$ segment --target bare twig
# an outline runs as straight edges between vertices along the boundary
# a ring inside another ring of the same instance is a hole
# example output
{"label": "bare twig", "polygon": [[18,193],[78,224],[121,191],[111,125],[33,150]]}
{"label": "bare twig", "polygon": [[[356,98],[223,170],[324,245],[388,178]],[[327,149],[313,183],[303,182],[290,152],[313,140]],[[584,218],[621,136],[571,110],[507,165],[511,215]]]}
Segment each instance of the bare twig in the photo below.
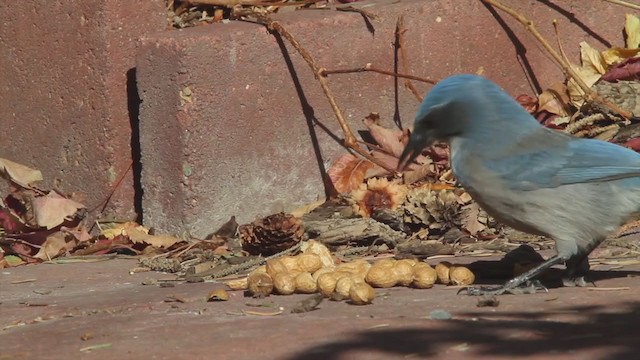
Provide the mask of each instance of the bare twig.
{"label": "bare twig", "polygon": [[404,78],[427,83],[431,84],[435,84],[439,81],[431,79],[419,77],[413,75],[397,73],[390,71],[374,68],[371,64],[367,64],[363,67],[354,68],[346,69],[336,69],[330,70],[322,69],[321,76],[327,76],[333,74],[342,74],[364,72],[373,72],[381,74],[395,77]]}
{"label": "bare twig", "polygon": [[544,38],[535,27],[533,22],[521,14],[496,0],[482,0],[483,2],[491,5],[505,12],[510,15],[525,26],[525,27],[542,45],[549,53],[567,76],[573,78],[576,83],[585,94],[588,99],[598,102],[610,109],[613,112],[619,114],[627,120],[634,116],[629,112],[621,109],[616,105],[598,95],[596,92],[589,88],[580,76],[576,72]]}
{"label": "bare twig", "polygon": [[339,6],[334,9],[338,11],[351,12],[355,12],[360,14],[371,20],[376,20],[380,18],[375,14],[365,9],[359,8],[352,6]]}
{"label": "bare twig", "polygon": [[569,63],[568,57],[567,57],[562,45],[560,38],[559,27],[558,21],[554,18],[553,23],[553,24],[556,36],[556,39],[559,50],[562,57],[566,63]]}
{"label": "bare twig", "polygon": [[307,63],[313,72],[330,104],[333,110],[344,135],[343,142],[345,146],[354,151],[366,159],[388,171],[392,174],[396,174],[396,170],[373,157],[370,153],[358,145],[357,140],[346,121],[333,93],[329,87],[326,77],[322,76],[323,70],[315,61],[307,50],[298,42],[296,38],[277,21],[273,20],[267,16],[261,15],[258,18],[266,25],[269,30],[274,31],[287,40],[298,52]]}
{"label": "bare twig", "polygon": [[[406,49],[404,35],[407,30],[404,25],[404,16],[402,15],[398,17],[396,25],[395,33],[396,37],[397,45],[400,51],[400,58],[402,67],[402,71],[409,71],[409,64],[408,57],[406,53]],[[405,79],[405,85],[414,95],[419,102],[423,100],[422,96],[412,83],[410,79]]]}
{"label": "bare twig", "polygon": [[214,279],[220,278],[239,273],[239,272],[247,270],[251,270],[265,263],[269,260],[293,253],[301,248],[302,242],[298,242],[298,243],[289,248],[285,250],[270,256],[266,257],[260,257],[246,261],[236,265],[232,265],[219,271],[214,272],[209,276]]}
{"label": "bare twig", "polygon": [[237,5],[254,6],[265,6],[278,5],[286,1],[281,0],[271,1],[249,0],[188,0],[185,2],[192,4],[212,5],[217,6],[232,7]]}
{"label": "bare twig", "polygon": [[635,4],[620,0],[603,0],[612,3],[630,8],[637,10],[640,10],[640,5]]}

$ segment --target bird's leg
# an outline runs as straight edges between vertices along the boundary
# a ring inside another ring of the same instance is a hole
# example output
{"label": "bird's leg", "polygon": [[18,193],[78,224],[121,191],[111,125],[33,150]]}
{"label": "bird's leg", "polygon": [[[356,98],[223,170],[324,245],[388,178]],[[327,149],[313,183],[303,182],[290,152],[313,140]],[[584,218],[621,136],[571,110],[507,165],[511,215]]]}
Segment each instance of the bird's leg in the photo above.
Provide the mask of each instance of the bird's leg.
{"label": "bird's leg", "polygon": [[584,277],[588,272],[590,267],[587,255],[582,255],[578,256],[575,256],[566,261],[566,270],[563,275],[562,280],[563,286],[571,287],[576,286],[582,287],[587,286],[587,282],[585,281]]}
{"label": "bird's leg", "polygon": [[588,285],[584,278],[590,268],[588,260],[588,255],[598,246],[604,241],[604,238],[597,238],[590,242],[589,242],[587,247],[582,249],[578,254],[574,255],[566,261],[566,270],[563,276],[562,281],[563,285],[568,287],[575,286],[583,287]]}
{"label": "bird's leg", "polygon": [[[559,255],[555,255],[539,265],[520,275],[510,280],[503,285],[498,287],[469,287],[461,289],[458,293],[462,293],[466,292],[467,295],[477,296],[482,295],[501,295],[507,293],[530,293],[540,289],[547,290],[536,281],[532,279],[552,266],[565,262],[567,260]],[[521,289],[521,285],[526,285],[526,289]]]}

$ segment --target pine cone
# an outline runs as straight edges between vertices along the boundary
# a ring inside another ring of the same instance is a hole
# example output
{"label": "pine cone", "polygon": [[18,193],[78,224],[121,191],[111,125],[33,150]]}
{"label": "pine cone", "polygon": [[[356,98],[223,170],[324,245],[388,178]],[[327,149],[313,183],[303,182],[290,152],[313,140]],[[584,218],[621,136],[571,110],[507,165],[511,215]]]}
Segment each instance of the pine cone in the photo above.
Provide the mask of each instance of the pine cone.
{"label": "pine cone", "polygon": [[244,250],[253,255],[260,255],[267,256],[275,254],[285,250],[297,244],[302,238],[304,231],[301,220],[291,215],[283,213],[278,213],[239,227],[239,231]]}

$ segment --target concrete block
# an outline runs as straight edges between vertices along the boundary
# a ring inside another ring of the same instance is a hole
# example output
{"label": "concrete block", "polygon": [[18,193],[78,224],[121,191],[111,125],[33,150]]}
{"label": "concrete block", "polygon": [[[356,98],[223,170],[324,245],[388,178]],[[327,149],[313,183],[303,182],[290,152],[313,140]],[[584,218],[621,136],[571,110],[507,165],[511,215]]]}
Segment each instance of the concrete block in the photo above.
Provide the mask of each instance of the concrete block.
{"label": "concrete block", "polygon": [[[287,210],[325,195],[319,168],[325,168],[335,156],[345,151],[333,138],[342,136],[326,99],[307,65],[288,43],[269,33],[262,26],[246,22],[233,22],[173,31],[144,38],[137,57],[138,85],[142,102],[140,114],[145,223],[161,230],[204,236],[235,214],[241,223],[280,210]],[[380,68],[392,70],[394,29],[399,14],[405,16],[407,46],[412,73],[435,79],[462,72],[482,72],[514,95],[529,93],[563,79],[559,69],[532,36],[518,23],[504,13],[490,10],[477,0],[454,1],[376,1],[366,8],[381,17],[372,23],[375,33],[369,33],[361,14],[308,9],[276,16],[322,66],[330,69],[362,66],[369,62]],[[512,2],[516,8],[533,20],[551,43],[555,43],[551,19],[559,18],[564,47],[571,59],[578,62],[579,41],[588,40],[599,49],[611,44],[621,45],[625,9],[601,1],[559,2]],[[362,128],[361,119],[371,112],[378,112],[387,125],[393,124],[396,101],[398,110],[397,117],[405,126],[411,124],[418,102],[401,84],[396,98],[393,78],[371,73],[329,76],[329,82],[346,117],[355,129]],[[415,83],[425,93],[430,85]]]}
{"label": "concrete block", "polygon": [[[137,127],[138,98],[135,83],[134,61],[137,37],[167,28],[164,0],[136,2],[115,0],[65,1],[26,0],[17,2],[0,1],[0,90],[0,145],[0,156],[41,170],[45,179],[42,187],[54,187],[64,192],[82,192],[87,207],[93,207],[105,200],[132,162],[132,146],[137,154],[137,134],[132,140],[132,126]],[[122,218],[136,218],[134,174],[130,171],[114,195],[107,213]]]}

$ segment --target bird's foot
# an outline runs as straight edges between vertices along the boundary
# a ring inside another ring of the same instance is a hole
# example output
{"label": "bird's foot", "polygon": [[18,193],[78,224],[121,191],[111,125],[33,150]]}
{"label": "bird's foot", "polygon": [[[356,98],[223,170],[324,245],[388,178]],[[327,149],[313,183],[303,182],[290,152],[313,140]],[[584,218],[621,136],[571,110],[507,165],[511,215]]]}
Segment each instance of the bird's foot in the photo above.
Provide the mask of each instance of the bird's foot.
{"label": "bird's foot", "polygon": [[568,287],[585,287],[591,285],[595,285],[591,282],[589,282],[589,283],[585,281],[584,276],[566,276],[562,278],[562,282],[563,286]]}
{"label": "bird's foot", "polygon": [[508,283],[502,286],[493,287],[491,286],[467,287],[463,288],[458,291],[458,294],[463,294],[471,296],[494,296],[508,294],[518,295],[519,294],[534,294],[539,291],[548,292],[548,289],[537,280],[531,280],[533,281],[528,281],[518,286],[512,286]]}

